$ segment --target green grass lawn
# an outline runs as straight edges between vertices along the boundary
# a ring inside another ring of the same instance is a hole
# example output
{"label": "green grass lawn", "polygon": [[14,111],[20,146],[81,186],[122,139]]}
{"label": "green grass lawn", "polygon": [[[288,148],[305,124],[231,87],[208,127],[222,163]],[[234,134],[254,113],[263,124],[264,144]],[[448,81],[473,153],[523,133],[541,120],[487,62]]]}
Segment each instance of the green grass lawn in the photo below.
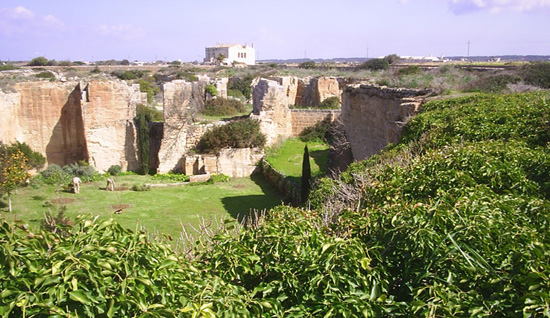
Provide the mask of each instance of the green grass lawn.
{"label": "green grass lawn", "polygon": [[[219,182],[207,185],[186,185],[174,187],[153,188],[149,191],[134,191],[130,190],[134,184],[151,183],[160,183],[149,176],[132,175],[115,177],[118,189],[113,192],[105,191],[106,181],[99,181],[82,184],[80,194],[65,192],[56,192],[54,186],[44,185],[38,189],[31,187],[19,188],[12,197],[13,213],[7,213],[7,198],[3,198],[0,210],[0,219],[11,220],[20,220],[28,224],[32,228],[38,227],[43,219],[46,212],[51,211],[55,216],[61,207],[66,206],[66,215],[71,218],[88,214],[114,218],[124,227],[135,229],[136,225],[145,227],[149,232],[166,234],[179,238],[182,224],[190,229],[190,226],[197,227],[202,219],[239,218],[249,214],[252,209],[268,209],[280,204],[281,199],[278,193],[268,185],[266,181],[258,177],[233,179],[228,182]],[[121,214],[113,214],[116,209],[122,209]]]}
{"label": "green grass lawn", "polygon": [[[302,172],[302,166],[305,143],[296,138],[291,138],[284,141],[280,147],[270,149],[267,153],[266,160],[277,170],[298,183],[300,183],[300,180]],[[312,175],[313,178],[324,176],[328,170],[328,154],[329,144],[322,142],[309,142],[307,143],[310,156],[310,163]]]}

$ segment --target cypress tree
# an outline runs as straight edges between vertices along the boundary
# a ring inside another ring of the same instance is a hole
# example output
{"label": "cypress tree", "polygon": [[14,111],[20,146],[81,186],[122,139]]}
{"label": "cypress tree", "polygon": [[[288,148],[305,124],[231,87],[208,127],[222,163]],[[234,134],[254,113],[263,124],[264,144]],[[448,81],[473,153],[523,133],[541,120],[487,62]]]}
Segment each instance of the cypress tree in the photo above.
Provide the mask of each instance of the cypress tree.
{"label": "cypress tree", "polygon": [[307,200],[310,192],[311,186],[311,170],[309,157],[309,153],[307,145],[306,145],[304,149],[303,162],[302,166],[301,189],[301,200],[304,204]]}
{"label": "cypress tree", "polygon": [[149,172],[149,119],[143,105],[138,105],[136,117],[137,117],[137,123],[138,129],[137,133],[138,137],[138,150],[139,160],[141,164],[141,169],[143,174],[148,174]]}

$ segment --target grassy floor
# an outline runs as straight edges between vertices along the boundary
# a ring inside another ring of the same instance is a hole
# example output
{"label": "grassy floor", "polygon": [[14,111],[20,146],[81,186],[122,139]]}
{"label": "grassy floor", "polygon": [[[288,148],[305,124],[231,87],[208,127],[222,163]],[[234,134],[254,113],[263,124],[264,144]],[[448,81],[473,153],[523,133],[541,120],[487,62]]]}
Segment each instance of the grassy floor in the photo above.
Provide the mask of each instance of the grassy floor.
{"label": "grassy floor", "polygon": [[[56,192],[53,186],[45,185],[38,189],[30,187],[21,188],[12,196],[13,212],[7,213],[6,198],[1,201],[5,204],[0,208],[0,219],[13,220],[21,220],[33,227],[38,227],[43,219],[44,213],[51,211],[55,216],[61,207],[66,206],[66,215],[70,217],[86,214],[114,217],[122,226],[132,229],[136,229],[136,223],[151,232],[168,234],[174,237],[181,233],[181,225],[197,227],[202,219],[226,217],[231,219],[250,214],[251,209],[268,209],[281,203],[280,196],[261,178],[243,178],[207,185],[187,185],[175,187],[153,188],[149,191],[131,191],[132,185],[146,183],[159,183],[150,176],[116,176],[118,191],[110,192],[105,190],[106,181],[89,182],[82,185],[80,194],[65,192]],[[113,214],[116,209],[122,209],[121,214]]]}
{"label": "grassy floor", "polygon": [[[299,183],[301,177],[304,148],[306,143],[294,138],[285,140],[280,147],[270,149],[267,154],[266,159],[274,168],[293,180]],[[313,178],[317,177],[324,176],[328,170],[328,153],[329,145],[322,142],[309,142],[307,143],[310,156],[310,164]]]}

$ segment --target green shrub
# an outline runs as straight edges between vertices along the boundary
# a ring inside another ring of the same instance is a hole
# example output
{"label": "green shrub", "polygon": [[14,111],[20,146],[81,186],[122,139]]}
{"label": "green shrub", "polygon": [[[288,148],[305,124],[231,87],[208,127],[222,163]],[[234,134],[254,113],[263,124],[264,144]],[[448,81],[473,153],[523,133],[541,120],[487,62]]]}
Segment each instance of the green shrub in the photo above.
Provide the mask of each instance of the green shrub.
{"label": "green shrub", "polygon": [[482,92],[487,93],[499,93],[503,91],[507,88],[508,84],[515,84],[521,81],[521,79],[519,76],[511,74],[501,74],[487,77],[483,77],[478,79],[471,82],[467,85],[466,91]]}
{"label": "green shrub", "polygon": [[184,182],[189,182],[190,178],[188,175],[181,174],[170,172],[171,173],[163,174],[155,174],[152,179],[165,181]]}
{"label": "green shrub", "polygon": [[21,143],[17,141],[10,145],[5,145],[0,141],[0,153],[4,153],[9,154],[15,153],[19,151],[27,158],[27,165],[34,169],[39,169],[43,167],[46,160],[44,156],[38,152],[34,151],[25,143]]}
{"label": "green shrub", "polygon": [[376,58],[377,59],[371,59],[365,62],[359,66],[359,69],[364,69],[372,71],[376,71],[385,70],[389,69],[390,65],[390,63],[384,59],[380,59]]}
{"label": "green shrub", "polygon": [[313,126],[305,128],[300,134],[299,139],[304,142],[323,141],[328,141],[328,134],[330,123],[326,121],[322,121],[317,123]]}
{"label": "green shrub", "polygon": [[55,79],[55,75],[51,72],[47,71],[45,71],[35,74],[35,77],[39,78],[48,79]]}
{"label": "green shrub", "polygon": [[140,78],[134,72],[130,71],[115,70],[117,71],[113,71],[111,74],[117,77],[122,80],[132,80]]}
{"label": "green shrub", "polygon": [[81,178],[83,182],[87,182],[92,181],[96,179],[96,173],[94,168],[85,162],[79,162],[77,163],[70,164],[63,166],[63,170],[68,177],[71,178],[74,176]]}
{"label": "green shrub", "polygon": [[198,77],[194,74],[190,72],[185,71],[181,71],[176,74],[176,78],[179,79],[183,79],[189,82],[194,82],[198,81]]}
{"label": "green shrub", "polygon": [[245,119],[243,120],[233,121],[221,126],[217,126],[205,133],[198,142],[196,149],[199,153],[217,153],[223,148],[250,148],[263,147],[266,141],[265,136],[260,131],[259,121],[250,119]]}
{"label": "green shrub", "polygon": [[408,65],[407,67],[399,69],[396,73],[400,76],[404,76],[420,74],[422,72],[419,66],[415,65]]}
{"label": "green shrub", "polygon": [[37,57],[32,59],[28,65],[31,66],[45,66],[48,64],[48,60],[44,57],[40,56],[42,57]]}
{"label": "green shrub", "polygon": [[319,108],[324,109],[336,109],[340,108],[341,102],[340,103],[340,98],[336,96],[332,96],[325,99],[320,103]]}
{"label": "green shrub", "polygon": [[44,182],[44,183],[52,185],[58,185],[67,183],[69,180],[69,175],[67,175],[66,171],[62,169],[59,165],[53,164],[49,164],[46,169],[40,172],[40,174]]}
{"label": "green shrub", "polygon": [[538,62],[534,63],[531,63],[522,67],[521,73],[526,83],[532,85],[547,89],[550,88],[550,62]]}
{"label": "green shrub", "polygon": [[228,85],[228,90],[237,90],[241,92],[246,99],[250,99],[251,97],[252,89],[251,85],[253,78],[254,80],[254,75],[249,74],[243,77],[236,77],[230,78]]}
{"label": "green shrub", "polygon": [[150,191],[151,189],[150,185],[148,184],[143,183],[141,184],[134,184],[131,189],[133,191],[141,192],[146,191]]}
{"label": "green shrub", "polygon": [[200,112],[206,115],[213,116],[228,116],[235,115],[241,113],[245,111],[245,105],[241,101],[233,99],[215,98],[217,99],[211,99],[205,104],[205,108]]}
{"label": "green shrub", "polygon": [[107,171],[110,175],[115,176],[119,175],[121,173],[122,169],[120,165],[113,165],[109,167]]}
{"label": "green shrub", "polygon": [[159,87],[155,83],[150,80],[151,78],[147,79],[141,79],[137,82],[140,86],[140,91],[143,92],[147,93],[147,102],[150,103],[153,101],[154,96],[161,93],[161,91]]}
{"label": "green shrub", "polygon": [[0,65],[0,71],[5,71],[18,69],[19,68],[11,64],[6,64],[4,65]]}
{"label": "green shrub", "polygon": [[213,183],[223,182],[227,182],[231,181],[231,177],[228,176],[223,174],[215,174],[211,175],[211,180],[212,180],[215,182]]}
{"label": "green shrub", "polygon": [[207,93],[211,96],[217,96],[218,92],[216,87],[214,85],[210,84],[209,84],[205,86],[205,92]]}
{"label": "green shrub", "polygon": [[227,95],[229,96],[227,97],[232,97],[236,99],[242,100],[246,100],[245,96],[243,94],[240,90],[232,89],[228,89]]}
{"label": "green shrub", "polygon": [[316,63],[313,61],[307,61],[299,64],[299,68],[308,69],[312,69],[316,68]]}

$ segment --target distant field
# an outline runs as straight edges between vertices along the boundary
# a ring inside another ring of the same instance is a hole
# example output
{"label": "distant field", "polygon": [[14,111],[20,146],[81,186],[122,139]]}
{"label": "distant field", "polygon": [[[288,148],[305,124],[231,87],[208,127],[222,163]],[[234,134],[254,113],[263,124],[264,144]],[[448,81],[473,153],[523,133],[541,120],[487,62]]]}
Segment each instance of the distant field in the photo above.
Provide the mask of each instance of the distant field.
{"label": "distant field", "polygon": [[[131,191],[133,184],[158,183],[149,176],[139,176],[135,175],[116,177],[117,187],[124,190],[111,192],[104,190],[106,182],[102,181],[83,183],[80,194],[65,192],[56,192],[53,186],[45,185],[38,189],[30,187],[21,188],[12,196],[13,212],[8,214],[5,197],[1,202],[0,217],[9,221],[22,220],[32,228],[39,226],[46,212],[51,211],[55,216],[62,205],[66,207],[66,215],[70,217],[88,214],[114,218],[124,227],[135,229],[136,225],[145,227],[149,232],[164,233],[178,238],[181,231],[181,225],[197,227],[202,219],[226,217],[231,218],[247,215],[253,209],[268,209],[281,203],[280,196],[261,178],[240,178],[208,185],[186,185],[174,187],[153,188],[149,191]],[[118,209],[122,209],[121,214],[113,214]]]}
{"label": "distant field", "polygon": [[[277,170],[293,180],[299,183],[302,173],[302,167],[304,148],[306,143],[294,138],[285,140],[281,146],[268,152],[265,159]],[[328,170],[328,153],[329,145],[323,142],[309,142],[307,143],[310,156],[310,162],[312,177],[320,177],[325,175]]]}

